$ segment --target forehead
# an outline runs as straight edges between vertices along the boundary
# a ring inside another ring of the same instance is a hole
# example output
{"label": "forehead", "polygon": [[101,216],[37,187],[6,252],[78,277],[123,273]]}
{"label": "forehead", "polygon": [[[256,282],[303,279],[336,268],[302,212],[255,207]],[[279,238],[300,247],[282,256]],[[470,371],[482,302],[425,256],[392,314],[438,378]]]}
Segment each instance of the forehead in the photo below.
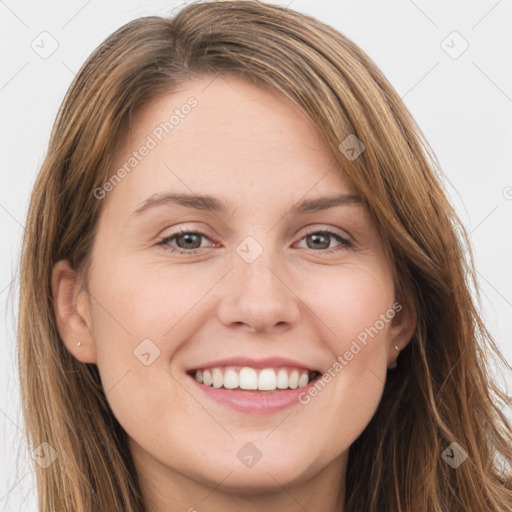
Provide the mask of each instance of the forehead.
{"label": "forehead", "polygon": [[302,111],[290,100],[279,91],[257,85],[232,77],[212,77],[206,76],[183,84],[168,94],[150,102],[132,117],[130,127],[115,158],[111,173],[115,174],[120,169],[125,169],[124,177],[106,197],[108,202],[121,195],[123,205],[133,207],[151,195],[167,191],[208,194],[256,204],[287,201],[293,202],[306,195],[313,197],[338,192],[355,193],[318,131]]}

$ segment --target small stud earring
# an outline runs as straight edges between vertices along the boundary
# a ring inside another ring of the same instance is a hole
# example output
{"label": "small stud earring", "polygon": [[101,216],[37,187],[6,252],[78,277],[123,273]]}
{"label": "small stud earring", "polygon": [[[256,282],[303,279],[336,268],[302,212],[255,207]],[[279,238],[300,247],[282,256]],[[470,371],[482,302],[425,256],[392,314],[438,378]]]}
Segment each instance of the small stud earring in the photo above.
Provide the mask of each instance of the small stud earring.
{"label": "small stud earring", "polygon": [[393,363],[389,366],[388,365],[388,370],[393,370],[397,368],[397,362],[398,356],[400,352],[400,349],[396,344],[394,348],[397,350],[397,357]]}
{"label": "small stud earring", "polygon": [[77,344],[77,346],[80,346],[81,344],[80,340]]}

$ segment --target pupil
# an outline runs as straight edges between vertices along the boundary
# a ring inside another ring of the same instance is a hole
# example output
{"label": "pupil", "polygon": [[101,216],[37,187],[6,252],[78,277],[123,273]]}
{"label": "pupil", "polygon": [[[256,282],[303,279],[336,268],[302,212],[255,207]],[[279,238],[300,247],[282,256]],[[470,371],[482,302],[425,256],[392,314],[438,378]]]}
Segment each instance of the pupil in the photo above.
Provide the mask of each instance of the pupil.
{"label": "pupil", "polygon": [[[185,242],[185,244],[189,244],[194,242],[194,236],[196,239],[198,238],[196,234],[192,234],[188,233],[189,234],[185,234],[181,237]],[[192,247],[195,248],[197,247]],[[188,248],[190,248],[189,246]],[[197,240],[196,241],[197,243]]]}
{"label": "pupil", "polygon": [[[315,235],[310,235],[311,239],[317,241],[323,237],[325,241],[323,245],[321,243],[321,248],[327,248],[329,245],[329,241],[328,241],[326,236],[322,234],[313,234]],[[318,244],[317,247],[319,247]]]}

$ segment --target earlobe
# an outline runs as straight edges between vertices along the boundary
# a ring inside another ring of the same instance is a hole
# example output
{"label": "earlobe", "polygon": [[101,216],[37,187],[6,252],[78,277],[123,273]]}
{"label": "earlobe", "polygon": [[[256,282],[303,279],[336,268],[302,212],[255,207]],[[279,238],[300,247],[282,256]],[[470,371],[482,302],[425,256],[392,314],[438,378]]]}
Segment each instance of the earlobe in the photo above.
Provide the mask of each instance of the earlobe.
{"label": "earlobe", "polygon": [[89,297],[86,290],[81,286],[77,272],[73,270],[68,260],[61,260],[54,265],[52,273],[52,295],[54,312],[58,331],[63,342],[71,354],[78,360],[84,363],[96,363],[96,351],[93,337]]}
{"label": "earlobe", "polygon": [[410,342],[416,328],[417,318],[416,308],[414,307],[412,299],[411,301],[407,301],[407,306],[402,305],[401,309],[398,311],[392,321],[389,332],[390,338],[388,349],[388,368],[393,369],[400,353],[408,344]]}

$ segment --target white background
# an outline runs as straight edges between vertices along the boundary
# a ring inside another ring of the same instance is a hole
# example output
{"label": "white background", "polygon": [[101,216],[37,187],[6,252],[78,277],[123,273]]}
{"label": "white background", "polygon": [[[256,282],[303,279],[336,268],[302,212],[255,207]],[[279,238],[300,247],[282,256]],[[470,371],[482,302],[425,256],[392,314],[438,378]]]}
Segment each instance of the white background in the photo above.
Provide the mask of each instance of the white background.
{"label": "white background", "polygon": [[[512,362],[512,97],[512,0],[439,0],[433,1],[413,0],[291,0],[290,7],[317,17],[338,29],[363,48],[382,70],[403,98],[434,150],[442,166],[450,198],[472,238],[482,298],[480,308],[485,321],[507,359]],[[32,462],[24,444],[18,384],[16,343],[17,273],[22,233],[31,188],[43,159],[57,110],[73,77],[92,50],[121,25],[137,17],[156,14],[167,15],[179,8],[183,1],[91,0],[46,1],[0,0],[0,42],[1,52],[0,81],[0,222],[2,237],[0,247],[0,400],[0,511],[36,511]],[[46,37],[45,49],[51,48],[49,36],[39,36],[46,30],[58,44],[58,48],[45,60],[31,48]],[[455,31],[469,44],[468,49],[455,59],[464,44]],[[505,377],[510,392],[512,377]],[[285,6],[289,0],[275,2]]]}

